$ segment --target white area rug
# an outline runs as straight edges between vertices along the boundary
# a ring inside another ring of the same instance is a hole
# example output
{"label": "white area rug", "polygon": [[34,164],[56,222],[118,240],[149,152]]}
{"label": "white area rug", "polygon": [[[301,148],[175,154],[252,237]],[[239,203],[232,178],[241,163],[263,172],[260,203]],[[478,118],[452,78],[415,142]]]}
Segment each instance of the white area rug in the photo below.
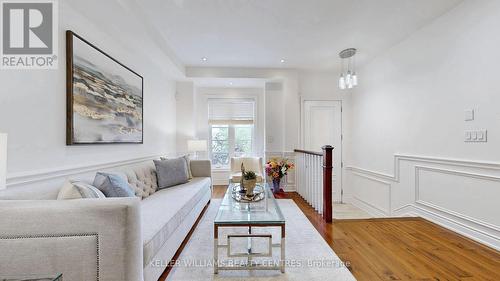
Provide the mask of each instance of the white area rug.
{"label": "white area rug", "polygon": [[[231,281],[236,280],[242,281],[263,280],[332,281],[356,280],[292,200],[277,200],[286,219],[286,258],[288,265],[284,274],[277,271],[253,271],[241,270],[221,271],[214,275],[212,266],[213,256],[213,222],[221,200],[213,200],[209,207],[180,256],[177,264],[170,273],[167,280],[178,281],[225,280]],[[229,233],[245,233],[245,228],[220,228],[219,243],[226,242],[225,235]],[[279,243],[279,228],[261,228],[253,229],[253,233],[273,233],[273,243]],[[267,242],[261,239],[253,241],[253,246],[258,252],[265,251]],[[242,252],[247,241],[239,240],[232,252]],[[279,248],[273,248],[274,259],[279,257]],[[221,257],[225,256],[226,248],[219,251]]]}

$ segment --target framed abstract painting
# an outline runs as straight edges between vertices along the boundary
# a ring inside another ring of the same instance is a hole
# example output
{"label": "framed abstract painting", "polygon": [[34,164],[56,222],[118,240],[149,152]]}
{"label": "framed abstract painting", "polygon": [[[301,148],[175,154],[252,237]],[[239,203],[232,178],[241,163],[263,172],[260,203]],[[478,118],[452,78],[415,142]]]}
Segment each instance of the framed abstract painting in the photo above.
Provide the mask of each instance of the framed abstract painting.
{"label": "framed abstract painting", "polygon": [[68,30],[66,34],[67,102],[67,116],[66,137],[67,145],[132,143],[143,144],[143,77],[73,32]]}

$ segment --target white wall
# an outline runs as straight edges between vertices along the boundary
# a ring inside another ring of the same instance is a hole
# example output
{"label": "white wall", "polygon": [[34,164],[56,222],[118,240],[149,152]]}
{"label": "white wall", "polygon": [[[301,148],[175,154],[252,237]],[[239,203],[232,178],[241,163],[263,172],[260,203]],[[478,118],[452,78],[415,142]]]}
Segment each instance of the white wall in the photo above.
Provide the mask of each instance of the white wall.
{"label": "white wall", "polygon": [[266,134],[266,153],[274,152],[279,154],[285,152],[285,128],[284,124],[286,123],[285,116],[286,108],[283,102],[285,94],[283,82],[279,81],[272,82],[267,82],[265,88],[266,120],[265,124]]}
{"label": "white wall", "polygon": [[[497,201],[500,196],[500,120],[498,80],[498,63],[500,59],[500,38],[496,29],[500,24],[500,1],[466,1],[387,51],[359,70],[360,85],[353,94],[352,122],[351,131],[352,149],[348,160],[350,167],[349,184],[353,191],[353,202],[376,215],[420,215],[495,247],[500,249],[500,206]],[[488,129],[488,143],[464,143],[464,129]],[[475,109],[476,120],[468,122],[464,121],[465,109]]]}
{"label": "white wall", "polygon": [[277,82],[282,84],[282,98],[271,103],[266,103],[266,114],[271,108],[280,107],[284,107],[279,120],[269,119],[266,116],[266,123],[271,122],[275,122],[275,124],[281,124],[281,129],[277,133],[273,132],[266,132],[266,135],[275,138],[272,134],[281,134],[275,137],[280,140],[270,143],[266,143],[266,151],[278,152],[291,151],[298,146],[300,116],[298,115],[299,109],[298,78],[297,70],[281,69],[251,68],[215,67],[186,67],[186,76],[192,78],[236,78],[263,79],[270,82]]}
{"label": "white wall", "polygon": [[[141,158],[154,155],[174,153],[176,149],[176,115],[174,95],[175,88],[172,73],[182,74],[182,70],[172,67],[173,63],[159,54],[156,61],[151,60],[151,53],[156,53],[156,46],[147,38],[137,30],[141,25],[114,1],[103,3],[93,1],[85,2],[85,11],[81,11],[78,1],[59,1],[60,14],[59,25],[59,69],[30,71],[0,70],[0,83],[2,87],[0,95],[0,131],[9,133],[8,162],[8,178],[15,178],[77,167],[97,165],[104,163]],[[71,29],[144,77],[144,145],[99,145],[65,146],[66,107],[65,68],[65,30]],[[104,13],[106,8],[113,9],[112,13]],[[97,24],[108,21],[107,25]],[[141,42],[133,42],[132,37]]]}
{"label": "white wall", "polygon": [[[196,88],[195,99],[195,109],[196,115],[195,119],[196,129],[195,127],[196,134],[195,134],[198,139],[209,139],[208,108],[208,100],[211,98],[250,98],[255,100],[256,112],[254,129],[255,139],[253,146],[254,156],[263,157],[264,147],[265,123],[265,110],[264,89],[260,88],[202,88]],[[227,184],[230,174],[228,169],[217,169],[213,166],[213,176],[214,184]],[[208,157],[208,153],[201,156]]]}
{"label": "white wall", "polygon": [[[235,68],[222,67],[218,68],[200,67],[188,67],[185,74],[191,78],[205,78],[262,79],[266,81],[265,98],[265,155],[267,159],[274,157],[285,157],[293,161],[295,156],[293,152],[294,148],[301,148],[301,100],[340,100],[344,105],[343,123],[344,139],[346,141],[349,123],[351,91],[340,91],[337,86],[337,79],[338,73],[330,71],[299,71],[292,69]],[[295,176],[292,171],[286,181],[288,190],[295,190]],[[344,156],[349,146],[344,143]]]}
{"label": "white wall", "polygon": [[[299,88],[301,100],[308,100],[329,101],[327,100],[341,101],[343,109],[342,116],[342,132],[343,136],[342,147],[342,159],[333,159],[334,162],[344,161],[350,156],[350,131],[351,109],[352,89],[340,90],[338,87],[338,79],[339,73],[335,71],[299,71]],[[344,183],[345,181],[346,174],[344,169],[342,169],[342,183],[343,195],[346,197],[350,196],[351,190],[349,190],[349,186]],[[337,184],[333,186],[334,193],[340,194],[340,188]],[[301,143],[304,141],[301,138]]]}
{"label": "white wall", "polygon": [[254,155],[259,157],[263,156],[264,146],[265,122],[264,124],[265,116],[264,91],[260,88],[196,88],[196,97],[195,102],[196,106],[196,136],[200,139],[209,139],[208,108],[208,100],[211,98],[250,98],[255,100],[255,109],[256,113],[254,126],[255,142],[253,146]]}
{"label": "white wall", "polygon": [[[300,115],[300,99],[298,89],[298,74],[297,70],[285,69],[247,68],[221,67],[186,67],[186,76],[192,78],[220,78],[243,79],[261,79],[266,81],[267,89],[264,94],[265,96],[265,143],[262,147],[262,151],[265,155],[266,160],[272,157],[285,157],[290,158],[293,162],[293,149],[298,147],[299,143]],[[286,180],[288,190],[295,190],[294,174],[293,173]],[[282,88],[278,90],[268,85],[278,83]]]}
{"label": "white wall", "polygon": [[185,81],[181,82],[177,82],[176,91],[176,116],[177,140],[176,144],[178,153],[188,153],[187,145],[187,141],[191,140],[196,138],[196,123],[195,94],[195,90],[194,83],[190,81]]}

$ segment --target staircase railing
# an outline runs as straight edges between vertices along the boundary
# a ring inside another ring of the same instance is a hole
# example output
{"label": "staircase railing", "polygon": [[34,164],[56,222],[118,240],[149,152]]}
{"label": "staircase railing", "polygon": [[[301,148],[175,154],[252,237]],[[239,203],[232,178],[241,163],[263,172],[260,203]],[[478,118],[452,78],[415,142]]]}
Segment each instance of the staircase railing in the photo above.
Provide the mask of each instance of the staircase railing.
{"label": "staircase railing", "polygon": [[333,160],[332,156],[333,148],[332,146],[327,145],[322,147],[322,152],[317,152],[298,149],[294,150],[297,155],[296,162],[297,192],[323,217],[326,222],[331,222],[333,217],[332,200],[332,178]]}

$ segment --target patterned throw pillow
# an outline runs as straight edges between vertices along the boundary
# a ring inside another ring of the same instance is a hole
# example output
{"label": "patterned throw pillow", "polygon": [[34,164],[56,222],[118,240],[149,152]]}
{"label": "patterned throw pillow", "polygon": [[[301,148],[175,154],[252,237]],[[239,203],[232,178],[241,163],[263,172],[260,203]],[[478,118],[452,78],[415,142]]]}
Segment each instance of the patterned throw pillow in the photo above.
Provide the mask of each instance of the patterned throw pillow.
{"label": "patterned throw pillow", "polygon": [[77,181],[66,180],[57,197],[57,200],[75,199],[90,198],[105,198],[105,195],[98,189],[94,186],[83,182]]}
{"label": "patterned throw pillow", "polygon": [[93,185],[97,187],[107,197],[136,197],[134,192],[129,184],[125,175],[121,175],[108,173],[98,172],[95,177]]}

